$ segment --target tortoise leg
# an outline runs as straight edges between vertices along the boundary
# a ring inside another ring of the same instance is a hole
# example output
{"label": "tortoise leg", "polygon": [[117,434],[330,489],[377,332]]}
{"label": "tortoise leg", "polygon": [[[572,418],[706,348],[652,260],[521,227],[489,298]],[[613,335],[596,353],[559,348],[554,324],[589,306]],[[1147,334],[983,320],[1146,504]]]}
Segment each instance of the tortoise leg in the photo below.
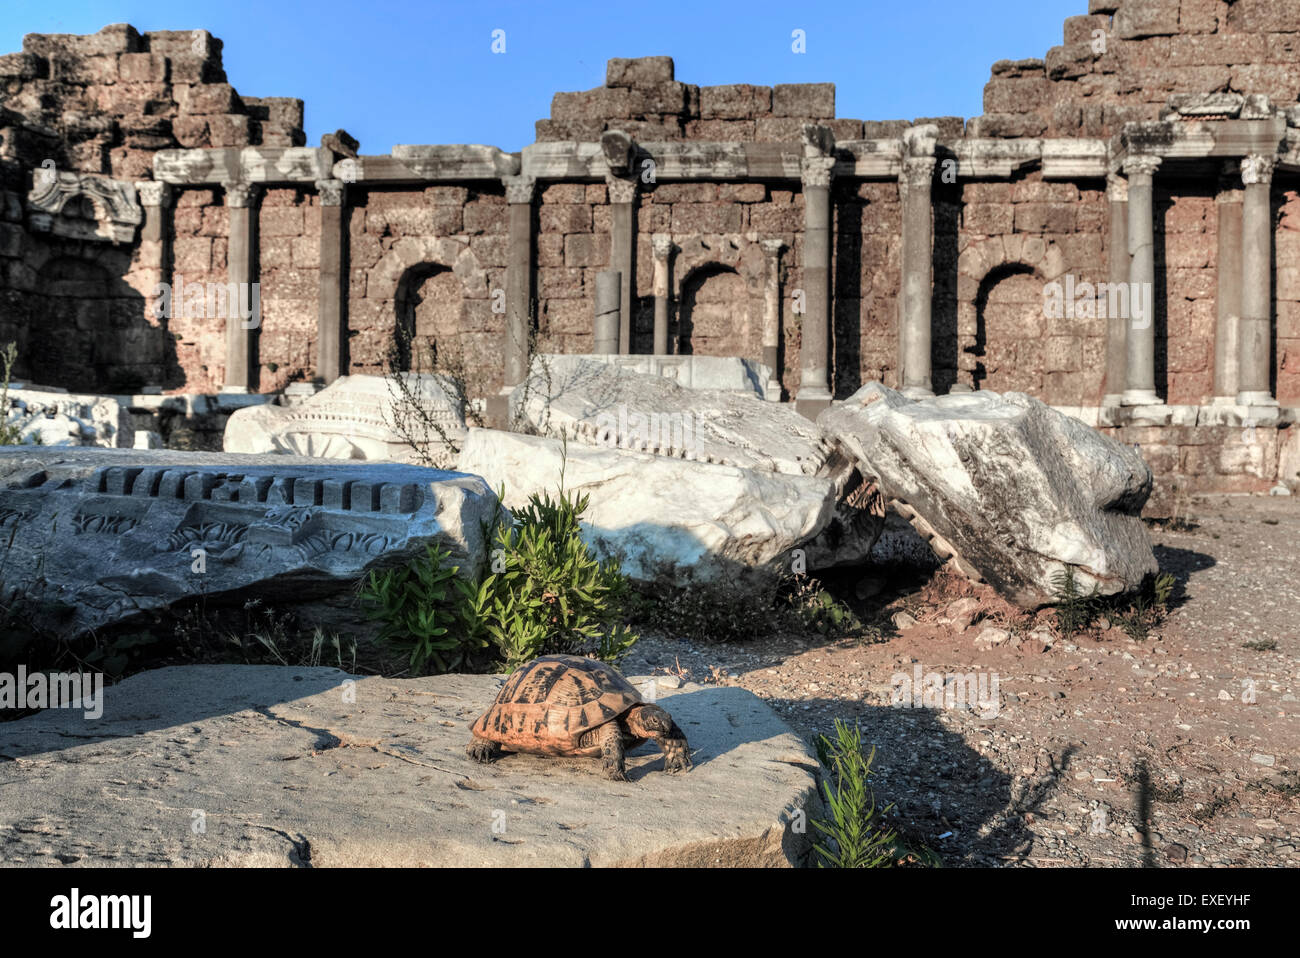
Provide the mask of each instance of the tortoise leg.
{"label": "tortoise leg", "polygon": [[622,731],[617,721],[607,723],[601,730],[599,739],[603,757],[603,767],[609,779],[616,781],[627,781]]}
{"label": "tortoise leg", "polygon": [[497,743],[474,735],[466,749],[466,753],[470,758],[479,763],[487,763],[500,756],[500,749]]}
{"label": "tortoise leg", "polygon": [[635,707],[628,714],[627,720],[631,734],[653,740],[665,756],[664,770],[671,773],[690,770],[692,766],[689,747],[685,735],[673,720],[668,712],[658,706],[647,704]]}

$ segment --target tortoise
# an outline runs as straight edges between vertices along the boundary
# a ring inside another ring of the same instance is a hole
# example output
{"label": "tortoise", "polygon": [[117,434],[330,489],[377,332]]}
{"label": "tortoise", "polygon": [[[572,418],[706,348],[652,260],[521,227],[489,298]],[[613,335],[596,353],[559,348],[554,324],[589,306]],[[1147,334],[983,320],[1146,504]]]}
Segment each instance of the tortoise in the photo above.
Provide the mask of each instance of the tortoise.
{"label": "tortoise", "polygon": [[557,756],[603,756],[603,769],[611,780],[626,781],[625,751],[652,739],[665,755],[665,772],[688,771],[692,766],[687,740],[668,712],[657,705],[644,702],[638,691],[610,666],[601,661],[570,655],[547,655],[529,661],[510,676],[491,707],[471,726],[472,738],[466,749],[468,756],[483,764],[506,752],[524,752]]}

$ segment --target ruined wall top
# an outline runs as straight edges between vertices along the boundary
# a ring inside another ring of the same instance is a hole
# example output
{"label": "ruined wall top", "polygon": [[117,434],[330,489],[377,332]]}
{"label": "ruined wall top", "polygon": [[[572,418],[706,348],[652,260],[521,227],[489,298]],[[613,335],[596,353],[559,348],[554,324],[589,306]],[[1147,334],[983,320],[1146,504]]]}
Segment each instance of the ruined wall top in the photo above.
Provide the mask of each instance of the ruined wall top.
{"label": "ruined wall top", "polygon": [[991,79],[984,89],[984,115],[969,121],[967,134],[988,137],[1108,137],[1119,132],[1126,122],[1158,120],[1173,96],[1218,93],[1258,94],[1285,110],[1300,99],[1300,1],[1283,0],[1089,0],[1087,14],[1065,20],[1062,45],[1050,48],[1044,58],[994,62]]}
{"label": "ruined wall top", "polygon": [[179,147],[301,146],[305,142],[301,99],[243,97],[228,83],[222,64],[222,42],[204,30],[139,32],[129,24],[115,24],[90,35],[30,34],[24,38],[22,52],[0,56],[0,159],[36,168],[49,159],[60,170],[104,174],[127,180],[149,178],[155,151]]}
{"label": "ruined wall top", "polygon": [[[778,84],[770,87],[745,84],[702,86],[676,81],[672,57],[658,56],[633,59],[614,58],[608,61],[605,85],[587,91],[555,93],[549,117],[536,122],[536,141],[597,141],[606,129],[623,130],[642,143],[689,139],[742,142],[799,142],[804,124],[815,123],[830,127],[837,141],[896,136],[912,124],[906,121],[875,122],[836,117],[834,83]],[[964,121],[959,117],[917,119],[917,123],[937,122],[947,136],[961,136]]]}

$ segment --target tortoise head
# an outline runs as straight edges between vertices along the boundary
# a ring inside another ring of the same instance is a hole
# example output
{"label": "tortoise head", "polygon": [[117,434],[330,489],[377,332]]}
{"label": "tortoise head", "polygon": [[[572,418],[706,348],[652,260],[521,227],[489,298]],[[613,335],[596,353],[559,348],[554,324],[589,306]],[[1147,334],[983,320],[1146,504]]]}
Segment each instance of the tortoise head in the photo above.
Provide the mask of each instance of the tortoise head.
{"label": "tortoise head", "polygon": [[634,736],[647,739],[665,737],[682,737],[682,733],[676,726],[668,712],[659,706],[651,704],[640,704],[631,708],[625,718],[628,729]]}

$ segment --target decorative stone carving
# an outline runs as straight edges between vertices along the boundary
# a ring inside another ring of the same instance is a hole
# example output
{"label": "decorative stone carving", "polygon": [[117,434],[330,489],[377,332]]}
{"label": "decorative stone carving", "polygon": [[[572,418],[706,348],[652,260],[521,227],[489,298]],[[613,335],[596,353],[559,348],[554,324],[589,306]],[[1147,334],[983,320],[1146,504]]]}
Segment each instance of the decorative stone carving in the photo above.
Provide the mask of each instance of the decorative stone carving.
{"label": "decorative stone carving", "polygon": [[1140,154],[1128,156],[1123,162],[1122,168],[1127,177],[1132,177],[1136,175],[1153,176],[1162,164],[1162,158],[1154,155]]}
{"label": "decorative stone carving", "polygon": [[342,376],[316,394],[290,406],[265,405],[238,410],[228,419],[223,441],[225,452],[254,454],[279,453],[329,459],[393,460],[403,462],[420,462],[420,454],[405,440],[412,437],[439,468],[450,468],[454,463],[458,444],[465,434],[464,412],[451,397],[456,394],[450,382],[432,374],[403,373],[409,396],[418,397],[419,412],[411,408],[395,381],[386,377],[362,375]]}
{"label": "decorative stone carving", "polygon": [[1273,173],[1277,160],[1276,156],[1250,155],[1241,160],[1241,170],[1242,180],[1245,185],[1264,184],[1271,183]]}
{"label": "decorative stone carving", "polygon": [[34,175],[34,186],[27,196],[28,218],[31,229],[76,239],[106,240],[116,243],[131,243],[144,217],[134,183],[96,174],[56,171],[51,168],[43,168]]}
{"label": "decorative stone carving", "polygon": [[1115,173],[1109,173],[1107,176],[1107,197],[1109,201],[1113,203],[1118,202],[1128,202],[1128,181],[1125,177]]}
{"label": "decorative stone carving", "polygon": [[652,235],[652,249],[655,260],[667,260],[671,253],[673,246],[672,238],[670,234],[664,233],[657,233]]}
{"label": "decorative stone carving", "polygon": [[109,448],[128,445],[133,437],[132,421],[129,409],[115,399],[105,396],[72,394],[12,387],[9,392],[10,409],[5,411],[8,424],[19,428],[23,442],[38,443],[43,446],[96,446]]}
{"label": "decorative stone carving", "polygon": [[536,181],[534,177],[523,175],[506,176],[502,180],[505,188],[507,203],[512,205],[519,204],[531,204],[535,195]]}
{"label": "decorative stone carving", "polygon": [[918,188],[929,188],[932,182],[937,160],[933,157],[908,157],[903,162],[899,178],[900,191],[905,195],[909,189]]}
{"label": "decorative stone carving", "polygon": [[225,204],[230,207],[241,208],[247,208],[253,205],[255,198],[255,185],[245,182],[226,182],[221,184],[225,194]]}
{"label": "decorative stone carving", "polygon": [[315,183],[322,205],[337,207],[344,205],[346,193],[346,186],[341,180],[330,179],[328,180],[319,180]]}
{"label": "decorative stone carving", "polygon": [[628,179],[607,175],[606,182],[609,193],[609,203],[614,204],[629,204],[635,201],[638,184],[636,178]]}
{"label": "decorative stone carving", "polygon": [[829,187],[832,179],[836,159],[832,156],[819,156],[809,157],[805,156],[801,160],[800,170],[802,183],[804,188],[815,187]]}
{"label": "decorative stone carving", "polygon": [[480,569],[486,553],[482,527],[499,515],[499,503],[481,478],[398,464],[324,464],[305,459],[133,450],[0,450],[0,517],[4,515],[10,552],[0,585],[6,603],[25,595],[32,624],[67,638],[203,596],[209,607],[261,599],[278,610],[306,602],[339,605],[333,612],[362,627],[351,596],[355,582],[373,567],[401,562],[436,544],[453,551],[466,574]]}
{"label": "decorative stone carving", "polygon": [[150,180],[148,181],[139,181],[135,183],[140,205],[147,208],[168,207],[172,201],[172,188],[170,183]]}

